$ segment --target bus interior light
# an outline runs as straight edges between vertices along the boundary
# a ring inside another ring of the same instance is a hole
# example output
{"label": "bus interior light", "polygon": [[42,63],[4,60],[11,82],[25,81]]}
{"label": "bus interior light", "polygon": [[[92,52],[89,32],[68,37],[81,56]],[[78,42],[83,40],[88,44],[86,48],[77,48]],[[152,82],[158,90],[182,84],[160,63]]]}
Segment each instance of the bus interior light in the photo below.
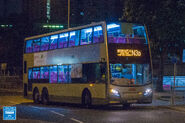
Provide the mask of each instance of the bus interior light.
{"label": "bus interior light", "polygon": [[92,32],[92,28],[88,28],[90,29],[86,29],[85,33],[89,33]]}
{"label": "bus interior light", "polygon": [[58,35],[53,35],[55,36],[51,36],[51,39],[58,39]]}
{"label": "bus interior light", "polygon": [[68,33],[64,33],[66,34],[62,34],[61,33],[60,38],[67,37],[68,37]]}
{"label": "bus interior light", "polygon": [[120,25],[116,24],[112,23],[114,24],[109,24],[107,25],[107,29],[116,28],[116,27],[120,27]]}
{"label": "bus interior light", "polygon": [[75,35],[75,31],[71,31],[73,32],[70,32],[70,36],[74,36]]}
{"label": "bus interior light", "polygon": [[100,26],[96,27],[95,26],[94,31],[101,31],[102,29],[102,27]]}

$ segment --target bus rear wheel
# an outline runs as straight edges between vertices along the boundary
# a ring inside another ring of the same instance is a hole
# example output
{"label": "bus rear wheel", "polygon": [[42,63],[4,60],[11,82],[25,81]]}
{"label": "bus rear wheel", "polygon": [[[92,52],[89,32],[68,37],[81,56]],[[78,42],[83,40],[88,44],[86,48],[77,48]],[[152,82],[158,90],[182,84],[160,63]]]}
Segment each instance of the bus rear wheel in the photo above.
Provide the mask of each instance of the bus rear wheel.
{"label": "bus rear wheel", "polygon": [[86,108],[90,108],[92,103],[90,92],[87,91],[83,93],[85,94],[82,95],[82,105]]}
{"label": "bus rear wheel", "polygon": [[33,95],[33,99],[34,103],[39,104],[40,103],[39,98],[40,100],[40,97],[38,89],[34,89]]}
{"label": "bus rear wheel", "polygon": [[46,105],[49,104],[49,95],[47,90],[43,90],[41,100],[42,98],[42,104]]}

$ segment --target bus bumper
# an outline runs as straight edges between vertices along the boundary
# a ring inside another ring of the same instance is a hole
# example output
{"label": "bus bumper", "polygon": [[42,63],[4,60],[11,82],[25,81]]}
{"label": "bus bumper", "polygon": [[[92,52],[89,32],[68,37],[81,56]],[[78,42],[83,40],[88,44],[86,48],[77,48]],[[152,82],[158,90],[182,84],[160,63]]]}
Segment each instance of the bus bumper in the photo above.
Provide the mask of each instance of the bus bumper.
{"label": "bus bumper", "polygon": [[150,96],[138,95],[136,95],[132,97],[127,97],[122,95],[118,96],[112,95],[109,96],[109,104],[123,104],[127,103],[134,104],[132,103],[139,104],[148,104],[152,103],[152,93]]}

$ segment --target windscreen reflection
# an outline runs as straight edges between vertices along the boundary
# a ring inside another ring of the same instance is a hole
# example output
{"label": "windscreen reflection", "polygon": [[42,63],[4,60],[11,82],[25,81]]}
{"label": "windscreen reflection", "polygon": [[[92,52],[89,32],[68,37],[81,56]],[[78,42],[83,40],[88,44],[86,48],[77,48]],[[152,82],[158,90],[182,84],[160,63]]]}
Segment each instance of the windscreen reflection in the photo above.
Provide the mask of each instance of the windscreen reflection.
{"label": "windscreen reflection", "polygon": [[151,82],[151,78],[150,65],[148,64],[110,64],[111,76],[111,83],[115,85],[143,85],[147,83]]}

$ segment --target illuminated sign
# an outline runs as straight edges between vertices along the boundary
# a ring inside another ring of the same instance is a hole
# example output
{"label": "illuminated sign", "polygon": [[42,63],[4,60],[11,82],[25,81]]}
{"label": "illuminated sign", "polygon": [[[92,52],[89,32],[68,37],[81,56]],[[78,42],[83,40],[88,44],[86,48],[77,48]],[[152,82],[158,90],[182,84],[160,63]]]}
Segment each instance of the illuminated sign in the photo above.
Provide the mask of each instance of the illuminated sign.
{"label": "illuminated sign", "polygon": [[51,24],[49,25],[44,25],[41,27],[45,28],[58,29],[63,29],[65,27],[62,25],[55,25]]}
{"label": "illuminated sign", "polygon": [[183,49],[182,62],[185,63],[185,49]]}
{"label": "illuminated sign", "polygon": [[141,51],[132,49],[117,49],[117,56],[141,56]]}

